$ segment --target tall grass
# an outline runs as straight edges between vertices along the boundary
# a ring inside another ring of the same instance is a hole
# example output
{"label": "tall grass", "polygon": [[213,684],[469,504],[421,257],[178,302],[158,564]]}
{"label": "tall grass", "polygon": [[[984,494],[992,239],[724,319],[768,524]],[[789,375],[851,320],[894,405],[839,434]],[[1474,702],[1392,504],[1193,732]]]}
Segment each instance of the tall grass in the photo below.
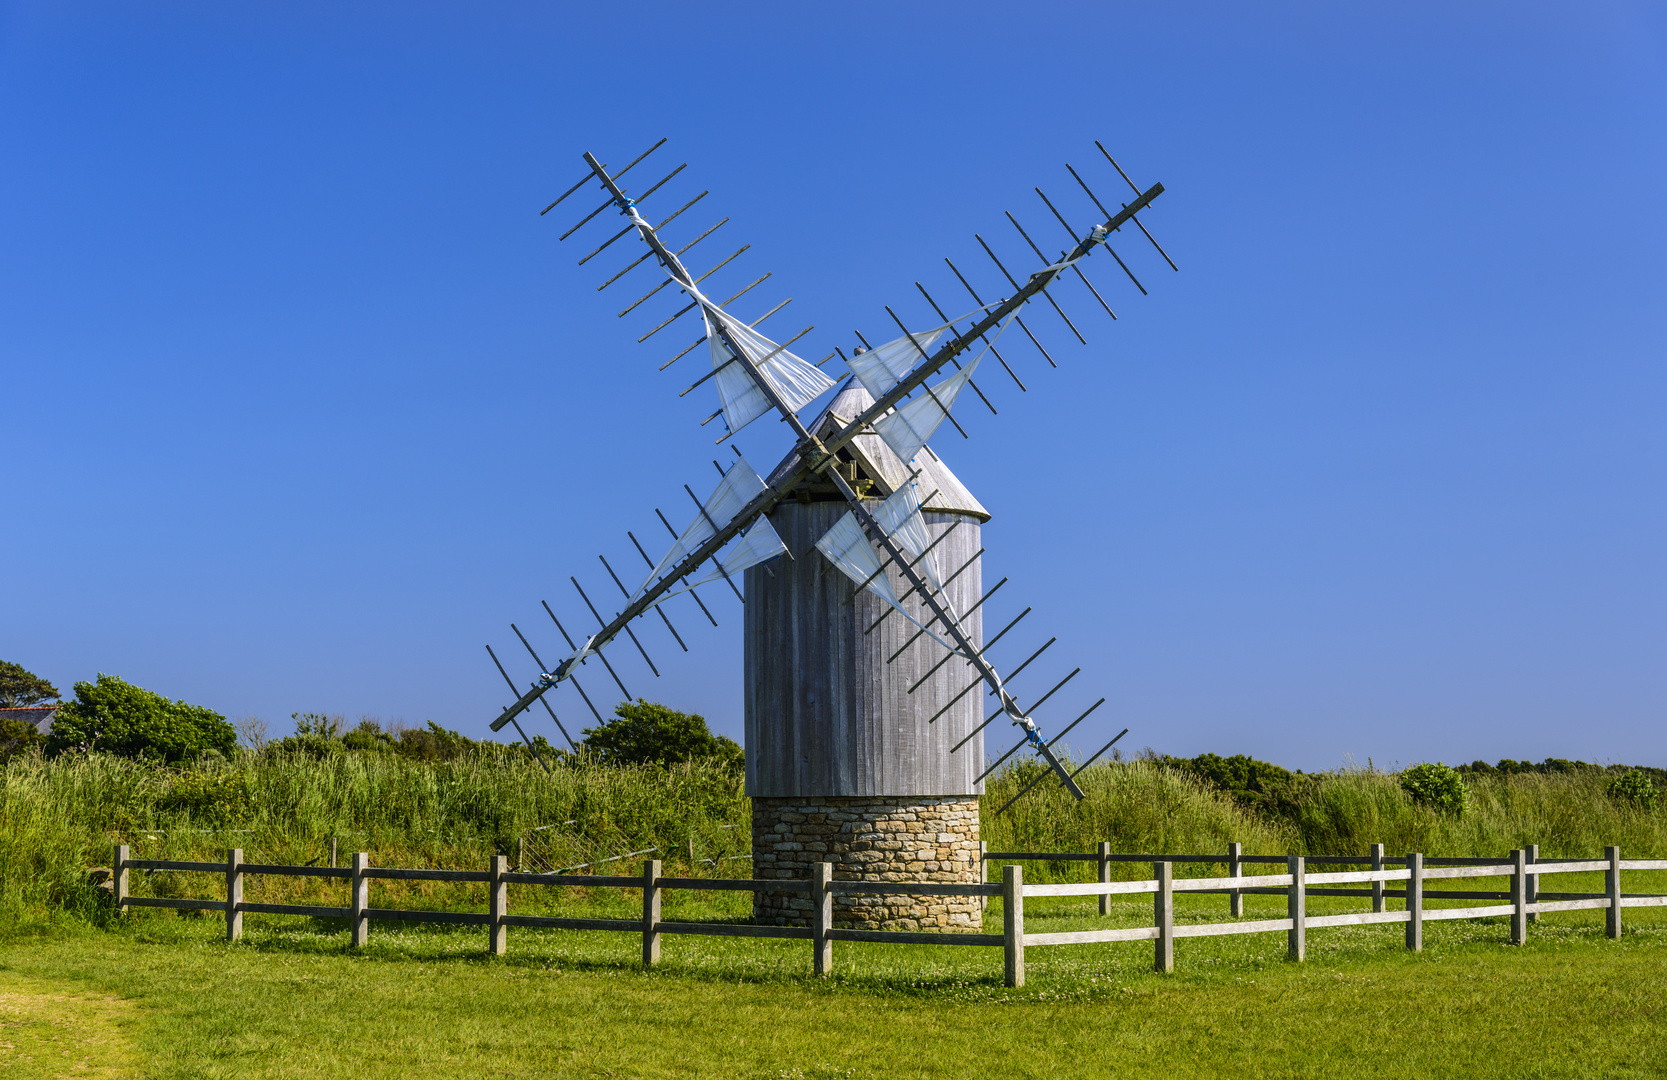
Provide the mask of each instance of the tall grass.
{"label": "tall grass", "polygon": [[109,864],[112,843],[128,842],[136,858],[189,860],[223,857],[226,847],[242,847],[249,861],[304,862],[322,857],[335,836],[344,852],[365,850],[381,865],[479,867],[494,853],[514,854],[516,839],[529,829],[553,825],[543,839],[559,855],[650,847],[682,851],[692,838],[701,852],[745,851],[749,812],[738,770],[698,763],[628,768],[572,767],[545,774],[536,764],[490,754],[436,763],[415,762],[390,754],[339,754],[319,760],[279,755],[247,755],[205,770],[159,768],[109,756],[13,759],[0,774],[0,924],[62,911],[85,913],[96,908],[85,868]]}
{"label": "tall grass", "polygon": [[1225,852],[1228,841],[1242,842],[1246,854],[1361,854],[1373,843],[1383,843],[1392,854],[1416,851],[1439,856],[1502,855],[1514,848],[1539,843],[1543,856],[1599,856],[1604,845],[1617,844],[1632,858],[1667,857],[1667,803],[1650,808],[1607,795],[1608,774],[1600,770],[1472,777],[1472,808],[1456,818],[1418,805],[1401,789],[1397,775],[1366,767],[1307,776],[1290,799],[1271,810],[1250,809],[1189,775],[1145,760],[1091,767],[1077,779],[1088,798],[1075,803],[1057,782],[1045,781],[999,818],[990,816],[1037,774],[1031,762],[996,775],[984,797],[983,835],[994,850],[1092,850],[1100,840],[1110,840],[1114,851],[1165,853]]}
{"label": "tall grass", "polygon": [[[493,853],[515,854],[517,837],[542,826],[544,846],[577,863],[592,853],[653,849],[675,862],[692,839],[700,857],[745,854],[750,846],[750,809],[738,770],[707,764],[618,768],[574,764],[547,776],[537,765],[514,756],[483,753],[444,762],[416,762],[393,754],[349,753],[317,758],[247,753],[221,764],[187,769],[156,767],[112,757],[15,758],[0,771],[0,928],[87,917],[102,911],[85,869],[108,864],[112,842],[127,842],[138,858],[209,859],[240,846],[250,861],[303,863],[323,857],[333,836],[345,852],[364,850],[380,865],[479,867]],[[1393,853],[1421,851],[1431,855],[1493,855],[1536,842],[1546,856],[1592,856],[1616,842],[1630,857],[1667,857],[1667,804],[1649,808],[1608,797],[1605,774],[1597,771],[1472,778],[1473,808],[1461,817],[1446,817],[1413,804],[1392,774],[1361,768],[1305,778],[1292,799],[1274,810],[1250,808],[1185,773],[1146,760],[1095,765],[1078,778],[1088,797],[1078,804],[1049,779],[998,817],[996,811],[1037,774],[1032,762],[998,772],[983,799],[983,836],[993,850],[1092,851],[1101,840],[1124,852],[1177,853],[1223,852],[1232,840],[1252,854],[1355,854],[1380,841]],[[1082,868],[1054,864],[1037,874],[1071,874]],[[744,875],[745,861],[724,865]]]}
{"label": "tall grass", "polygon": [[[1036,764],[1027,762],[992,776],[981,802],[982,836],[992,851],[1093,851],[1101,841],[1109,841],[1114,852],[1188,853],[1225,852],[1230,841],[1243,842],[1246,852],[1285,850],[1289,840],[1283,831],[1187,775],[1148,761],[1134,761],[1091,767],[1076,778],[1087,798],[1077,803],[1059,783],[1046,778],[1004,812],[997,812],[1042,771]],[[1071,868],[1058,864],[1038,864],[1032,872],[1048,877],[1068,876]]]}

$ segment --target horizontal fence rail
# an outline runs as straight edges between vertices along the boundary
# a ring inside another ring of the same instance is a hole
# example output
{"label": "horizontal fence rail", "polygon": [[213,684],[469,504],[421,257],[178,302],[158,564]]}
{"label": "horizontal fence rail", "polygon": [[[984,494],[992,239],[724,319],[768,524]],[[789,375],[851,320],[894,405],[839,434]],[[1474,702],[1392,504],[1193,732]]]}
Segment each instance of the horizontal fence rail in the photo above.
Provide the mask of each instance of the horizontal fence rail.
{"label": "horizontal fence rail", "polygon": [[[1507,859],[1387,857],[1379,844],[1366,856],[1245,856],[1234,843],[1226,854],[1147,855],[1113,853],[1104,842],[1097,853],[981,851],[981,866],[1000,859],[1099,863],[1099,881],[1025,884],[1022,865],[1005,864],[1000,883],[838,880],[830,863],[817,863],[810,879],[725,879],[664,876],[660,859],[644,861],[641,875],[580,875],[510,871],[506,856],[494,856],[484,871],[374,867],[366,853],[353,854],[349,868],[245,863],[241,849],[232,849],[224,862],[132,859],[128,845],[115,845],[112,870],[114,903],[120,913],[134,907],[224,912],[228,941],[240,939],[244,914],[297,915],[348,920],[353,947],[366,945],[372,920],[485,926],[490,954],[504,954],[509,927],[622,932],[641,935],[644,966],[656,964],[663,934],[811,940],[815,974],[831,971],[833,941],[1002,947],[1006,985],[1024,985],[1024,948],[1153,940],[1155,971],[1173,971],[1176,938],[1284,932],[1291,960],[1305,959],[1307,929],[1403,922],[1407,949],[1422,949],[1422,925],[1427,921],[1511,917],[1510,943],[1525,944],[1528,925],[1541,913],[1604,909],[1608,937],[1619,938],[1624,907],[1667,907],[1667,895],[1621,892],[1622,871],[1667,871],[1667,859],[1623,860],[1618,847],[1607,847],[1603,859],[1538,861],[1536,846],[1512,851]],[[833,925],[833,898],[843,893],[1003,898],[1002,933],[947,933],[839,928]],[[659,915],[665,890],[760,891],[808,894],[810,926],[665,920]],[[1024,911],[1025,898],[1099,897],[1101,915],[1108,914],[1112,896],[1153,896],[1153,925],[1027,934]],[[643,894],[641,918],[574,918],[509,914],[509,885],[637,889]],[[369,885],[372,880],[486,883],[488,890],[487,912],[449,912],[371,907]],[[350,902],[346,906],[252,903],[242,899],[245,876],[327,877],[348,882]],[[223,874],[223,900],[132,896],[129,874],[135,871]],[[1226,893],[1235,922],[1176,925],[1173,917],[1176,893]],[[1604,873],[1604,893],[1539,892],[1539,879],[1553,874]],[[1308,895],[1371,897],[1372,911],[1310,916],[1305,912]],[[1245,894],[1286,895],[1286,918],[1248,920],[1241,918]],[[1508,877],[1506,892],[1427,890],[1427,881]],[[1145,862],[1153,868],[1151,880],[1110,881],[1110,866],[1119,862]],[[1174,878],[1176,864],[1226,865],[1226,876]],[[1509,902],[1443,909],[1425,907],[1428,899],[1505,900]],[[1243,865],[1284,863],[1285,873],[1243,874]],[[1371,869],[1309,872],[1309,866],[1363,866]],[[1387,899],[1403,900],[1403,910],[1386,910]]]}

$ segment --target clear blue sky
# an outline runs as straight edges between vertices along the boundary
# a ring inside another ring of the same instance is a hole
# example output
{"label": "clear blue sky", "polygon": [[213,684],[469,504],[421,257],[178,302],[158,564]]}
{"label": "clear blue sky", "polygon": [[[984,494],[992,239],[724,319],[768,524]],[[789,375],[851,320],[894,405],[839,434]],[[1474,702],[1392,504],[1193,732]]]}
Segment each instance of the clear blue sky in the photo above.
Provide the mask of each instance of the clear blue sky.
{"label": "clear blue sky", "polygon": [[[1108,696],[1085,745],[1127,723],[1132,747],[1253,754],[1299,767],[1551,755],[1667,765],[1667,363],[1667,14],[1648,5],[991,5],[52,5],[0,7],[0,458],[9,498],[0,543],[0,654],[68,686],[102,671],[287,732],[292,710],[436,721],[478,735],[508,696],[482,644],[532,673],[507,623],[531,629],[547,660],[561,651],[537,601],[587,626],[567,574],[613,600],[595,555],[641,572],[623,530],[663,541],[652,507],[686,518],[682,485],[713,482],[709,388],[679,399],[700,360],[656,372],[696,328],[634,340],[677,306],[669,290],[623,320],[614,315],[654,280],[646,268],[597,295],[636,244],[575,267],[606,226],[556,239],[596,198],[536,212],[579,176],[584,149],[617,166],[663,135],[643,182],[690,163],[657,199],[663,214],[704,188],[713,193],[667,232],[682,241],[726,214],[733,220],[690,256],[703,269],[745,241],[754,247],[714,279],[720,289],[775,274],[737,306],[743,316],[795,297],[767,326],[784,336],[814,322],[806,356],[889,331],[882,304],[924,323],[914,280],[954,297],[945,254],[997,291],[973,231],[1028,266],[1004,209],[1056,245],[1062,236],[1030,189],[1037,184],[1089,219],[1062,163],[1085,167],[1103,198],[1120,190],[1091,142],[1101,138],[1140,181],[1168,188],[1148,217],[1181,273],[1132,240],[1122,245],[1153,294],[1142,299],[1102,255],[1090,273],[1122,317],[1114,325],[1076,285],[1063,292],[1090,345],[1076,346],[1050,311],[1028,320],[1061,363],[1055,372],[1012,336],[1003,343],[1031,392],[989,373],[999,418],[969,399],[935,445],[992,512],[985,577],[1036,610],[1010,664],[1046,635],[1061,637],[1030,686],[1085,668],[1046,723]],[[664,677],[616,649],[629,688],[740,731],[739,605],[710,589],[719,629],[680,608],[686,658],[658,625],[642,634]],[[781,426],[761,423],[738,440],[762,470],[788,447]]]}

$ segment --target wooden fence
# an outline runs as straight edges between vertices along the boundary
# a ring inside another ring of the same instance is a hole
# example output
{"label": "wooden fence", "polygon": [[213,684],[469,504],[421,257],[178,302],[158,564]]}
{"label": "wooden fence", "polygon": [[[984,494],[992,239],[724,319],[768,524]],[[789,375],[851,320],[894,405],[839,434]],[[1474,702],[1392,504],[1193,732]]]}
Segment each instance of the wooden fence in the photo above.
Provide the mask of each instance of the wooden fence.
{"label": "wooden fence", "polygon": [[[223,863],[132,859],[127,845],[116,845],[113,860],[114,898],[119,912],[135,906],[224,911],[228,941],[240,939],[244,914],[282,914],[345,919],[355,947],[366,944],[372,919],[474,925],[486,927],[489,953],[503,954],[509,927],[629,932],[641,936],[643,965],[657,963],[662,935],[679,934],[810,940],[815,974],[831,971],[834,941],[1002,947],[1006,986],[1024,985],[1026,948],[1153,940],[1155,971],[1173,971],[1175,938],[1284,931],[1291,960],[1305,959],[1307,930],[1348,925],[1406,923],[1406,948],[1422,949],[1424,921],[1511,916],[1510,942],[1524,944],[1530,923],[1539,912],[1606,909],[1608,937],[1619,937],[1624,907],[1667,906],[1667,895],[1622,893],[1622,871],[1667,870],[1667,860],[1621,860],[1618,847],[1606,847],[1603,860],[1532,861],[1533,849],[1512,850],[1508,859],[1386,858],[1378,844],[1367,857],[1247,856],[1234,849],[1223,855],[1113,855],[1103,843],[1098,854],[983,852],[984,860],[1098,861],[1100,881],[1025,884],[1022,865],[1004,864],[1001,883],[834,880],[832,863],[818,863],[811,879],[722,879],[663,877],[661,860],[647,860],[639,877],[511,872],[506,856],[494,856],[485,871],[373,868],[366,853],[355,853],[348,868],[245,863],[240,849],[232,849]],[[833,927],[833,897],[841,893],[1003,897],[1003,928],[1000,934],[859,930]],[[810,896],[810,927],[663,920],[661,894],[671,889],[796,892]],[[1024,907],[1026,898],[1098,896],[1101,914],[1108,914],[1111,896],[1153,894],[1153,926],[1027,934]],[[566,918],[509,914],[509,885],[640,889],[642,897],[641,919]],[[486,883],[488,912],[444,912],[370,907],[370,882],[376,879]],[[250,903],[243,899],[244,877],[251,875],[319,877],[348,880],[350,904],[343,906]],[[1175,893],[1228,893],[1232,915],[1240,916],[1245,894],[1285,894],[1286,918],[1177,925],[1174,919]],[[224,900],[135,897],[129,889],[132,870],[212,873],[224,876]],[[1536,890],[1541,876],[1604,872],[1603,893],[1543,893]],[[1372,897],[1373,911],[1308,917],[1305,903],[1309,895]],[[1508,876],[1509,893],[1427,890],[1428,881]],[[1229,863],[1226,877],[1175,878],[1175,863]],[[1150,862],[1153,879],[1110,882],[1112,862]],[[1426,899],[1498,899],[1503,895],[1507,904],[1427,909]],[[1244,875],[1246,863],[1285,863],[1283,874]],[[1310,865],[1369,864],[1372,869],[1310,873]],[[1385,911],[1384,898],[1404,898],[1403,910]]]}

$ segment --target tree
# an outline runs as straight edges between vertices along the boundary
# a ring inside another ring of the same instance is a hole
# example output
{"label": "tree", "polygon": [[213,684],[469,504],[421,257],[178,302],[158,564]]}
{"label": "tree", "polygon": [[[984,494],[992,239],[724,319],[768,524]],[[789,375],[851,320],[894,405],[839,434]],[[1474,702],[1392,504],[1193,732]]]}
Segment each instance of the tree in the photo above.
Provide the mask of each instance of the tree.
{"label": "tree", "polygon": [[236,730],[223,716],[207,708],[169,699],[101,672],[96,683],[78,682],[74,685],[76,699],[64,707],[56,717],[46,746],[49,754],[71,749],[95,750],[140,759],[170,762],[197,758],[207,749],[229,756],[236,749]]}
{"label": "tree", "polygon": [[0,708],[16,708],[33,706],[45,702],[58,700],[61,695],[50,682],[35,675],[16,663],[0,661]]}
{"label": "tree", "polygon": [[673,763],[703,758],[714,758],[737,764],[742,760],[743,749],[729,738],[712,734],[702,716],[674,711],[662,704],[639,699],[635,702],[622,702],[615,708],[615,717],[604,721],[600,727],[584,729],[583,747],[607,764]]}

